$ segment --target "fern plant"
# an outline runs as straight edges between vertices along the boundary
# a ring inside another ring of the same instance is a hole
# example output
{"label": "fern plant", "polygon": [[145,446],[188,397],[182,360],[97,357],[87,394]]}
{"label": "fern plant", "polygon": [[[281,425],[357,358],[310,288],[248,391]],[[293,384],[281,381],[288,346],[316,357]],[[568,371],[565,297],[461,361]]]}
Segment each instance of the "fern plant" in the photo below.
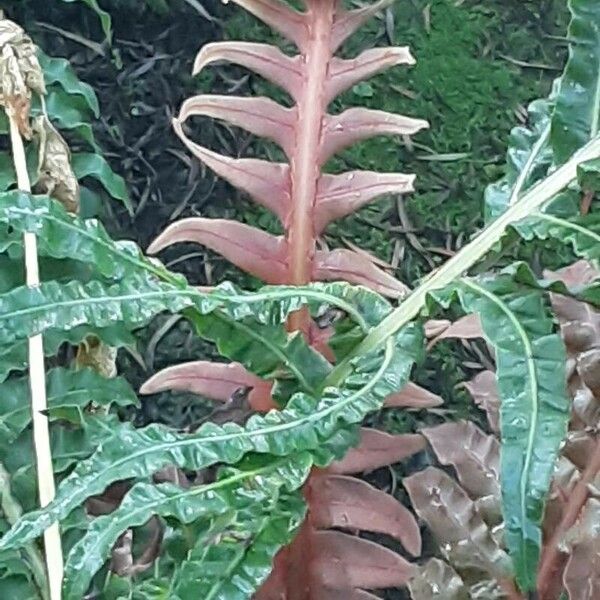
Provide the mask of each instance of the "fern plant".
{"label": "fern plant", "polygon": [[[485,411],[492,434],[488,435],[470,421],[447,423],[421,431],[441,465],[452,467],[458,481],[437,467],[431,466],[403,480],[414,508],[434,533],[445,561],[434,558],[425,563],[410,583],[413,600],[436,598],[456,599],[474,597],[499,598],[522,598],[511,581],[510,561],[504,545],[500,472],[500,449],[498,413],[501,401],[493,372],[483,370],[466,387]],[[597,491],[594,481],[600,471],[595,431],[599,413],[597,377],[600,315],[588,304],[557,293],[551,296],[552,308],[560,323],[562,336],[567,347],[568,387],[572,400],[569,431],[556,466],[542,526],[544,542],[535,589],[540,600],[556,600],[564,590],[572,600],[591,598],[600,590],[593,548],[599,543],[599,534],[594,524],[597,513]],[[599,279],[600,273],[588,261],[580,261],[556,273],[547,272],[548,280],[576,287],[588,286]],[[466,329],[464,321],[454,325],[445,337],[484,336],[481,328]]]}
{"label": "fern plant", "polygon": [[[479,313],[484,333],[496,352],[503,452],[500,479],[508,552],[501,564],[512,595],[534,590],[542,536],[542,517],[556,457],[567,428],[569,403],[564,374],[567,351],[550,315],[548,290],[600,305],[597,285],[576,288],[542,281],[523,263],[477,275],[482,259],[517,232],[568,241],[582,255],[597,251],[581,241],[596,234],[594,210],[581,217],[579,209],[554,215],[557,195],[565,190],[578,200],[577,169],[583,164],[588,178],[600,153],[600,140],[590,120],[586,135],[534,185],[527,179],[501,213],[447,262],[410,291],[358,255],[316,249],[317,235],[328,222],[383,191],[407,190],[411,176],[368,173],[320,175],[328,154],[373,132],[404,132],[424,126],[423,122],[353,109],[336,117],[326,116],[326,103],[347,84],[408,57],[406,50],[372,50],[348,63],[332,55],[344,38],[385,3],[346,12],[338,2],[306,0],[304,13],[272,0],[235,0],[295,42],[304,58],[292,58],[270,47],[231,43],[202,50],[197,66],[225,57],[249,66],[287,88],[298,106],[287,110],[260,99],[197,98],[187,102],[176,126],[184,141],[204,162],[279,214],[287,235],[279,238],[230,222],[182,221],[158,238],[152,250],[190,237],[223,253],[227,258],[273,284],[252,293],[225,283],[211,290],[197,289],[128,242],[114,242],[97,222],[70,214],[54,199],[12,191],[0,196],[0,249],[15,248],[24,232],[36,232],[40,255],[86,268],[43,282],[34,289],[17,285],[0,296],[0,364],[6,374],[24,367],[21,352],[28,337],[43,334],[49,349],[90,336],[116,347],[132,343],[131,333],[163,311],[179,312],[234,365],[203,363],[174,368],[146,384],[146,392],[161,387],[193,389],[226,402],[232,412],[218,413],[192,431],[180,432],[158,423],[141,428],[115,418],[82,428],[85,435],[97,434],[76,463],[66,458],[55,498],[48,506],[15,516],[0,541],[1,552],[26,552],[50,525],[60,523],[67,552],[62,597],[79,600],[87,594],[180,598],[369,598],[371,589],[401,586],[420,576],[419,567],[382,546],[332,530],[348,528],[390,532],[411,554],[419,554],[420,536],[413,517],[395,501],[346,475],[408,456],[425,447],[420,435],[392,437],[359,427],[365,416],[390,401],[397,406],[428,406],[439,400],[408,384],[411,370],[425,350],[422,322],[431,312],[458,302],[466,313]],[[193,112],[227,118],[279,141],[290,158],[288,165],[222,158],[186,138],[181,120]],[[148,552],[133,557],[131,533],[149,535]],[[326,336],[317,326],[333,314],[339,318]],[[378,292],[402,299],[395,309]],[[539,229],[547,220],[548,214],[562,226]],[[594,88],[587,81],[578,83],[588,95]],[[248,401],[258,414],[243,414]],[[344,276],[354,284],[327,281]],[[238,117],[240,110],[253,113],[252,118]],[[355,501],[348,512],[348,493]]]}

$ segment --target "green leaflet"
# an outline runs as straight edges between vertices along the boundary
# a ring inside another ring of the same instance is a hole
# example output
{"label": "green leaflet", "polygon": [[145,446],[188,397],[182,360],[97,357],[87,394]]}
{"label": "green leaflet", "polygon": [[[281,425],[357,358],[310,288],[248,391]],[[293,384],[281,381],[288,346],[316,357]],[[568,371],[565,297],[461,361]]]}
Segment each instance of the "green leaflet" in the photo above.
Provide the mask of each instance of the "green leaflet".
{"label": "green leaflet", "polygon": [[302,498],[294,494],[279,497],[274,507],[267,505],[267,511],[252,507],[246,514],[238,512],[236,521],[232,523],[230,535],[221,538],[218,544],[207,544],[207,538],[200,538],[176,574],[171,593],[172,600],[194,600],[201,598],[208,600],[223,598],[230,600],[246,600],[267,577],[272,569],[273,558],[278,550],[292,539],[293,534],[304,519],[305,507]]}
{"label": "green leaflet", "polygon": [[529,127],[519,126],[512,129],[509,136],[505,176],[498,181],[487,186],[485,193],[485,215],[488,222],[503,213],[509,205],[517,201],[521,194],[526,191],[536,182],[545,175],[552,162],[552,151],[549,146],[550,126],[550,117],[552,109],[552,100],[540,99],[531,103],[528,107]]}
{"label": "green leaflet", "polygon": [[[72,423],[80,423],[82,419],[82,411],[91,404],[108,408],[113,404],[119,406],[131,406],[139,403],[135,393],[126,380],[120,377],[109,379],[103,377],[91,369],[76,371],[64,368],[56,368],[47,372],[46,379],[49,414],[51,419],[67,420]],[[29,378],[22,378],[0,384],[0,434],[8,443],[22,433],[31,421],[29,401]]]}
{"label": "green leaflet", "polygon": [[71,96],[61,88],[54,87],[48,91],[45,99],[47,112],[53,122],[57,124],[60,129],[67,130],[73,130],[84,140],[90,144],[96,151],[100,151],[95,140],[92,127],[89,121],[89,115],[86,103],[84,99],[78,96]]}
{"label": "green leaflet", "polygon": [[569,6],[572,16],[567,36],[569,40],[569,58],[564,72],[560,80],[554,113],[552,118],[551,139],[555,162],[562,165],[581,147],[600,132],[600,4],[595,0],[569,0]]}
{"label": "green leaflet", "polygon": [[[124,179],[115,173],[101,154],[94,137],[91,121],[99,116],[100,112],[97,98],[92,86],[80,81],[67,60],[60,58],[49,57],[40,51],[39,57],[48,91],[45,101],[49,117],[62,129],[74,130],[93,147],[96,153],[79,153],[72,157],[73,170],[78,178],[93,177],[100,183],[110,196],[122,202],[131,215],[133,210]],[[12,177],[13,170],[11,166],[6,172]],[[6,190],[6,185],[0,188]]]}
{"label": "green leaflet", "polygon": [[97,180],[101,184],[111,197],[121,201],[127,209],[130,215],[133,215],[133,208],[124,179],[113,171],[107,161],[101,155],[93,153],[79,153],[73,155],[71,163],[76,177],[80,180],[86,177],[91,177]]}
{"label": "green leaflet", "polygon": [[[67,331],[84,324],[90,323],[97,327],[106,327],[119,322],[130,331],[145,324],[158,313],[167,310],[177,312],[192,305],[192,298],[198,294],[192,290],[182,290],[148,279],[132,278],[110,286],[98,281],[92,281],[84,285],[74,281],[63,285],[53,281],[42,283],[39,287],[31,288],[25,285],[0,296],[0,345],[7,346],[48,329]],[[217,309],[216,303],[208,300],[208,311]]]}
{"label": "green leaflet", "polygon": [[460,280],[453,288],[458,294],[465,311],[479,314],[486,337],[495,348],[498,386],[501,399],[501,422],[502,444],[501,476],[505,537],[515,568],[517,581],[524,591],[535,590],[537,566],[539,561],[541,541],[541,524],[547,495],[558,451],[567,431],[570,403],[566,388],[566,352],[561,338],[554,330],[553,320],[546,307],[543,294],[536,290],[528,291],[516,283],[510,273],[496,277]]}
{"label": "green leaflet", "polygon": [[[181,288],[190,289],[182,276],[169,272],[155,259],[146,258],[134,242],[112,240],[102,225],[94,219],[81,219],[67,213],[60,203],[46,196],[33,196],[20,192],[7,192],[0,195],[0,223],[10,227],[10,234],[5,227],[0,229],[0,251],[20,241],[22,233],[29,231],[35,233],[38,239],[38,250],[41,255],[60,259],[76,257],[78,261],[90,264],[104,277],[118,279],[134,276],[152,276]],[[223,284],[214,289],[213,295],[222,293],[229,297],[229,301],[243,305],[249,303],[263,303],[261,310],[266,317],[261,322],[276,323],[283,322],[289,313],[305,303],[316,313],[329,304],[343,310],[364,329],[377,324],[391,310],[390,305],[377,294],[361,286],[351,286],[345,283],[319,283],[302,289],[279,286],[266,286],[257,294],[238,293],[231,284]],[[256,309],[240,306],[240,317],[252,315]],[[282,300],[272,308],[273,316],[268,318],[270,300]],[[283,300],[286,296],[294,306],[286,307]],[[277,314],[281,309],[285,311],[285,316]]]}
{"label": "green leaflet", "polygon": [[0,574],[0,596],[3,598],[21,598],[31,600],[36,600],[41,598],[38,591],[32,581],[25,577],[13,574],[13,566],[20,562],[22,563],[22,559],[14,557],[11,562],[7,564],[6,573]]}
{"label": "green leaflet", "polygon": [[60,485],[54,502],[43,510],[35,511],[26,515],[0,541],[0,550],[23,544],[41,534],[52,522],[62,519],[87,498],[102,491],[112,482],[133,477],[145,477],[170,464],[189,469],[201,469],[218,462],[234,464],[249,452],[284,456],[310,450],[317,465],[324,466],[342,454],[352,442],[353,425],[361,422],[367,413],[379,408],[387,395],[402,388],[407,381],[414,362],[420,359],[423,351],[422,330],[412,324],[399,332],[395,340],[389,338],[386,347],[352,360],[352,370],[340,388],[326,388],[318,401],[300,392],[292,398],[285,409],[251,417],[244,428],[230,422],[222,426],[207,422],[195,434],[183,435],[156,424],[137,430],[125,423],[116,437],[117,443],[104,443],[91,459],[81,462]]}
{"label": "green leaflet", "polygon": [[0,194],[0,223],[10,227],[10,233],[4,226],[0,231],[0,252],[13,244],[21,243],[22,234],[27,231],[35,233],[38,240],[38,251],[40,255],[61,259],[69,258],[93,265],[95,271],[108,278],[119,279],[133,275],[147,273],[174,284],[185,285],[184,277],[168,272],[158,261],[146,258],[134,242],[112,240],[101,223],[93,219],[84,220],[69,214],[59,202],[47,196],[33,196],[17,190]]}
{"label": "green leaflet", "polygon": [[112,43],[112,22],[110,14],[102,9],[99,5],[97,0],[63,0],[63,2],[70,3],[77,2],[77,1],[85,3],[89,7],[97,14],[99,19],[105,36],[109,43]]}
{"label": "green leaflet", "polygon": [[576,255],[591,260],[600,259],[600,213],[591,213],[583,216],[579,214],[578,194],[567,192],[558,195],[553,201],[541,210],[536,211],[529,217],[524,220],[513,225],[513,227],[524,240],[553,238],[571,245]]}
{"label": "green leaflet", "polygon": [[[125,331],[132,331],[145,324],[162,311],[179,312],[188,308],[190,318],[197,323],[203,335],[217,343],[225,356],[242,363],[260,375],[277,375],[283,379],[291,377],[297,380],[304,391],[314,394],[331,369],[325,358],[309,346],[301,335],[286,333],[281,325],[289,314],[304,304],[305,296],[296,288],[271,288],[259,294],[238,293],[232,286],[220,286],[214,293],[202,293],[191,287],[181,288],[146,277],[130,277],[110,286],[95,280],[83,285],[75,280],[64,285],[54,281],[44,282],[34,288],[22,286],[0,296],[0,346],[8,346],[49,329],[67,331],[88,323],[95,328],[106,328],[117,322]],[[329,298],[341,306],[346,303],[308,289],[306,295],[318,299],[321,305]]]}
{"label": "green leaflet", "polygon": [[[21,576],[35,584],[37,590],[45,600],[48,585],[43,556],[33,542],[18,551],[11,551],[5,554],[0,562],[0,591],[2,590],[3,580],[6,576]],[[16,522],[23,513],[22,506],[14,496],[11,487],[10,475],[0,462],[0,499],[3,515],[0,521],[0,530],[3,534],[9,528],[9,524]],[[37,593],[32,591],[30,598],[38,597]]]}
{"label": "green leaflet", "polygon": [[204,338],[215,342],[221,355],[242,364],[253,373],[267,379],[286,378],[282,365],[300,384],[302,389],[314,394],[331,370],[331,366],[323,356],[308,345],[303,335],[299,331],[289,334],[280,326],[261,326],[221,317],[216,313],[207,317],[200,315],[190,315],[190,319],[194,324],[198,333]]}
{"label": "green leaflet", "polygon": [[85,101],[89,109],[97,119],[100,115],[100,111],[97,97],[92,87],[88,84],[80,81],[68,60],[61,58],[50,57],[40,50],[37,55],[44,74],[44,79],[47,87],[57,84],[68,94],[74,96],[81,96]]}
{"label": "green leaflet", "polygon": [[[89,458],[101,443],[113,438],[119,427],[119,421],[116,415],[83,413],[80,422],[76,424],[57,421],[50,424],[50,432],[54,473],[63,473],[82,460]],[[0,439],[0,454],[7,469],[11,475],[13,491],[26,511],[36,508],[37,493],[35,471],[35,461],[32,453],[33,443],[31,428],[27,428],[14,440]]]}
{"label": "green leaflet", "polygon": [[[308,476],[312,462],[307,452],[290,459],[277,461],[246,470],[231,470],[214,483],[186,489],[170,484],[153,485],[139,482],[129,491],[117,509],[111,514],[94,519],[83,537],[72,549],[67,557],[63,590],[65,600],[80,600],[85,594],[93,576],[101,567],[119,536],[128,528],[142,525],[153,515],[173,517],[183,523],[190,523],[199,519],[212,519],[234,513],[236,523],[232,523],[231,532],[223,531],[218,536],[210,535],[198,540],[200,551],[221,558],[221,565],[213,564],[209,568],[220,567],[220,572],[212,573],[212,583],[208,578],[201,581],[189,580],[185,575],[179,574],[180,587],[193,585],[197,598],[213,598],[216,586],[235,589],[235,582],[222,580],[228,576],[227,570],[235,567],[253,547],[253,534],[263,533],[266,526],[275,519],[281,519],[280,493],[286,490],[284,506],[291,503],[296,528],[300,523],[304,514],[304,505],[300,492],[290,497],[289,493],[299,488]],[[256,575],[249,582],[255,590],[268,573],[273,559],[270,554]],[[240,554],[237,561],[228,564],[222,561],[232,552]],[[273,550],[289,541],[294,526]],[[227,536],[235,535],[237,529],[243,536],[232,542]],[[207,593],[199,593],[202,586]],[[223,542],[218,541],[220,536],[225,538]],[[232,599],[237,596],[220,596]]]}

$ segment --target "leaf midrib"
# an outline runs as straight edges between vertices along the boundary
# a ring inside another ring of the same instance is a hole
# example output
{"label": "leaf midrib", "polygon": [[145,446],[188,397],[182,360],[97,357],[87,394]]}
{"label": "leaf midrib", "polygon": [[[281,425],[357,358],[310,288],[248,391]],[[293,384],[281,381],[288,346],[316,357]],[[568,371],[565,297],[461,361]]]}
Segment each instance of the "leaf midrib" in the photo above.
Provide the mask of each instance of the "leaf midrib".
{"label": "leaf midrib", "polygon": [[[538,430],[539,404],[538,392],[539,388],[532,345],[527,333],[513,312],[499,297],[468,279],[462,279],[461,283],[479,295],[485,297],[502,311],[513,325],[516,332],[521,341],[525,355],[529,382],[529,392],[532,407],[530,417],[530,424],[524,463],[519,485],[520,493],[521,531],[524,531],[523,526],[528,520],[526,503],[527,493],[527,484],[533,452],[533,448]],[[531,572],[528,564],[528,557],[525,544],[525,535],[520,537],[522,558],[527,572]]]}

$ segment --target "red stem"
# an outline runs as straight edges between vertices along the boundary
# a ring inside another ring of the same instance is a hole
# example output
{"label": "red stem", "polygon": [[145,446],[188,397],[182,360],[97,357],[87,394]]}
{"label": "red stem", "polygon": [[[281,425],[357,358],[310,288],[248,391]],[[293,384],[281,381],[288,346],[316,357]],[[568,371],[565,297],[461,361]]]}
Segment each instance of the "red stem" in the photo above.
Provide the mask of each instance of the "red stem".
{"label": "red stem", "polygon": [[[324,92],[331,56],[331,35],[336,3],[332,0],[323,0],[318,7],[310,7],[309,38],[304,56],[306,80],[303,88],[303,92],[297,103],[297,137],[294,152],[290,161],[290,171],[292,191],[292,211],[287,232],[288,245],[290,249],[289,266],[289,283],[293,285],[304,285],[311,281],[311,267],[315,252],[314,208],[320,171],[317,159],[321,142],[323,119],[326,109]],[[290,318],[290,329],[307,331],[308,313],[301,311]]]}
{"label": "red stem", "polygon": [[581,511],[589,496],[589,485],[600,470],[600,438],[597,438],[595,449],[587,466],[570,496],[561,520],[547,544],[543,553],[538,573],[538,592],[540,600],[555,600],[558,594],[553,591],[557,588],[553,584],[563,558],[559,546],[560,542],[566,533],[575,523]]}
{"label": "red stem", "polygon": [[582,197],[580,208],[581,215],[586,215],[589,213],[594,196],[594,192],[590,191],[585,191]]}

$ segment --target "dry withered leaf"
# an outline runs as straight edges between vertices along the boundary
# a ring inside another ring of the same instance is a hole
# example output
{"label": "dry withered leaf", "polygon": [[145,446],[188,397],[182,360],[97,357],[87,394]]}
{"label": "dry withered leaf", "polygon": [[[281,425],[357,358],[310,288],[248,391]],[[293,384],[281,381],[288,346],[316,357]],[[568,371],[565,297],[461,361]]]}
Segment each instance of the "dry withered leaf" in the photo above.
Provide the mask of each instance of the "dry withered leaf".
{"label": "dry withered leaf", "polygon": [[43,74],[37,58],[36,48],[31,40],[18,25],[7,19],[0,19],[0,103],[14,116],[21,134],[29,140],[31,136],[31,130],[29,120],[32,92],[42,95],[45,94],[45,88]]}
{"label": "dry withered leaf", "polygon": [[133,550],[133,533],[131,529],[122,534],[111,552],[110,570],[120,576],[125,577],[131,577],[140,573],[150,568],[160,552],[160,547],[162,540],[163,532],[163,528],[158,518],[154,517],[149,522],[150,531],[148,540],[142,553],[138,558],[134,557]]}
{"label": "dry withered leaf", "polygon": [[79,211],[80,197],[79,184],[71,166],[71,154],[68,145],[50,121],[47,116],[43,115],[33,119],[33,131],[37,134],[39,143],[38,178],[34,188],[37,193],[45,193],[58,200],[64,207],[68,211],[75,214]]}
{"label": "dry withered leaf", "polygon": [[77,368],[83,368],[88,367],[93,369],[105,377],[110,378],[115,377],[117,373],[116,363],[117,349],[107,345],[94,336],[88,336],[78,347],[75,362]]}

